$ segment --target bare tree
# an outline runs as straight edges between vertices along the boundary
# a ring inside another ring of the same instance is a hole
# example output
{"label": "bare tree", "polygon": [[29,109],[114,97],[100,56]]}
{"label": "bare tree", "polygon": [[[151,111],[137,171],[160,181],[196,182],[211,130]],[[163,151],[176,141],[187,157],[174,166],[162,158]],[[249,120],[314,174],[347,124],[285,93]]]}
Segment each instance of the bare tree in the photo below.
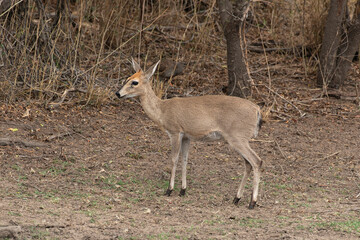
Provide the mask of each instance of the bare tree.
{"label": "bare tree", "polygon": [[326,21],[325,26],[322,46],[320,52],[320,64],[317,76],[317,85],[320,87],[340,88],[343,84],[346,78],[353,58],[356,52],[359,48],[360,40],[360,0],[357,1],[355,14],[352,21],[349,21],[347,14],[347,0],[331,0],[330,7]]}
{"label": "bare tree", "polygon": [[244,56],[241,46],[241,42],[240,33],[242,29],[243,24],[243,18],[244,12],[247,8],[249,1],[245,0],[238,0],[234,1],[226,0],[217,0],[217,4],[220,12],[220,20],[224,31],[224,35],[226,39],[227,47],[227,55],[228,77],[228,81],[227,94],[230,95],[237,96],[245,98],[251,94],[250,80],[245,63]]}

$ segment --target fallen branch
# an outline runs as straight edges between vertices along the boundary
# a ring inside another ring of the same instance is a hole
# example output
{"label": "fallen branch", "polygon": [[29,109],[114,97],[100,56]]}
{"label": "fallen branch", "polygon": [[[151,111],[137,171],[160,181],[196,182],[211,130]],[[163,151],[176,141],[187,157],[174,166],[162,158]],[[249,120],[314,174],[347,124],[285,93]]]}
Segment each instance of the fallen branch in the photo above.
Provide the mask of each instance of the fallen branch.
{"label": "fallen branch", "polygon": [[257,142],[268,143],[272,143],[275,141],[271,140],[267,140],[255,139],[251,139],[250,142]]}
{"label": "fallen branch", "polygon": [[286,53],[293,52],[294,48],[290,47],[286,47],[272,48],[264,48],[253,46],[251,46],[251,45],[247,47],[248,50],[252,52],[258,53],[271,52]]}
{"label": "fallen branch", "polygon": [[29,141],[16,139],[4,138],[0,138],[0,146],[18,145],[22,145],[26,147],[44,147],[48,145],[40,142]]}
{"label": "fallen branch", "polygon": [[359,101],[359,94],[357,88],[356,89],[356,95],[350,95],[344,92],[338,91],[336,90],[328,91],[327,94],[328,97],[332,97],[336,99],[340,99],[350,101],[355,101],[353,102]]}
{"label": "fallen branch", "polygon": [[282,150],[282,149],[277,141],[274,141],[278,148],[281,154],[285,160],[289,159],[287,157]]}
{"label": "fallen branch", "polygon": [[63,132],[65,133],[61,133],[49,136],[50,137],[47,137],[46,141],[52,141],[54,139],[58,139],[64,137],[69,136],[75,133],[76,132]]}
{"label": "fallen branch", "polygon": [[71,225],[67,224],[69,225],[57,225],[51,224],[53,225],[44,224],[46,225],[37,225],[37,227],[50,228],[65,228]]}
{"label": "fallen branch", "polygon": [[265,87],[271,92],[282,99],[283,100],[287,102],[289,104],[299,112],[300,118],[304,117],[307,114],[305,113],[304,113],[295,105],[291,102],[285,98],[283,97],[271,88],[264,84],[257,84],[257,86],[263,86]]}
{"label": "fallen branch", "polygon": [[[278,114],[283,115],[288,118],[290,119],[294,117],[290,115],[283,112],[281,112],[271,109],[270,112]],[[284,121],[285,121],[287,120],[279,116],[276,116],[279,118]]]}
{"label": "fallen branch", "polygon": [[305,50],[307,54],[305,55],[307,56],[311,56],[311,53],[314,52],[313,48],[309,46],[305,46],[285,47],[262,47],[262,45],[258,46],[256,44],[252,44],[247,47],[247,50],[257,53],[272,52],[287,54],[293,54],[297,56],[301,56],[302,55],[302,51]]}
{"label": "fallen branch", "polygon": [[87,91],[85,90],[74,88],[68,88],[70,89],[66,89],[62,95],[60,100],[57,102],[53,102],[49,104],[50,109],[51,108],[55,108],[58,107],[63,103],[69,92],[76,92],[87,93]]}
{"label": "fallen branch", "polygon": [[318,164],[316,164],[308,169],[309,171],[314,169],[323,163],[322,161],[326,160],[327,159],[340,153],[339,151],[337,152],[335,152],[331,154],[317,160],[316,162],[318,162]]}

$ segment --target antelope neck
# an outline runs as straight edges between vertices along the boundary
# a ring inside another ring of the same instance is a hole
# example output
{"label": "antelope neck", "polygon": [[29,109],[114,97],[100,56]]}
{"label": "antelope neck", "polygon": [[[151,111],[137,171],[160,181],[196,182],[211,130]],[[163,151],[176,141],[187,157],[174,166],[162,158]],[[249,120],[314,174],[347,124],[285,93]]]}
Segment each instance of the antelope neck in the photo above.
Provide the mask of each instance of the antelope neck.
{"label": "antelope neck", "polygon": [[145,90],[142,96],[140,96],[140,101],[143,108],[146,113],[149,117],[151,119],[155,122],[159,124],[160,124],[162,115],[161,108],[162,100],[156,96],[156,95],[152,89],[151,90],[150,83],[145,87],[144,91]]}

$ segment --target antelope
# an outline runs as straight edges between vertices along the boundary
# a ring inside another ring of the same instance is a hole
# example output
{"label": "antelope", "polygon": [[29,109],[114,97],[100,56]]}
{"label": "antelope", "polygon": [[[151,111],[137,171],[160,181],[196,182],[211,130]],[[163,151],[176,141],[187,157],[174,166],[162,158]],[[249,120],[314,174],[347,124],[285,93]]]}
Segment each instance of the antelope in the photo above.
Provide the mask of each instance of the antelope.
{"label": "antelope", "polygon": [[232,96],[218,95],[212,95],[178,98],[174,98],[163,100],[157,97],[152,88],[150,81],[160,61],[155,64],[145,71],[143,71],[138,63],[132,58],[132,65],[136,73],[129,77],[120,90],[116,92],[117,97],[122,98],[130,98],[139,97],[141,105],[148,117],[168,133],[171,144],[171,157],[172,165],[171,176],[169,186],[165,194],[170,196],[174,188],[175,176],[176,168],[180,155],[182,159],[182,183],[180,196],[184,196],[186,191],[187,184],[186,179],[188,156],[190,140],[200,140],[200,141],[225,139],[236,151],[240,153],[245,162],[245,170],[238,190],[233,202],[237,206],[244,193],[245,184],[252,169],[254,174],[252,195],[248,209],[253,209],[256,204],[258,196],[260,177],[260,170],[262,161],[249,145],[249,141],[252,137],[256,137],[261,126],[261,114],[259,106],[248,100]]}

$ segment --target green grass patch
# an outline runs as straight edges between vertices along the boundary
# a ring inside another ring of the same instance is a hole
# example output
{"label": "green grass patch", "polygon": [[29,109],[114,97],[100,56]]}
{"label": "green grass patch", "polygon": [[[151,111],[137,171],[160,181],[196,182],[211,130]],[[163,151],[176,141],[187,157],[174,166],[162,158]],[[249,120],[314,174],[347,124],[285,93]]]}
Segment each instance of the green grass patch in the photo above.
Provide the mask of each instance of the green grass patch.
{"label": "green grass patch", "polygon": [[258,228],[262,226],[264,222],[263,220],[249,217],[244,217],[246,218],[242,218],[234,221],[238,221],[239,225],[242,226],[252,228]]}
{"label": "green grass patch", "polygon": [[30,229],[31,235],[31,239],[48,239],[49,235],[50,235],[49,232],[35,228],[36,227],[31,227]]}
{"label": "green grass patch", "polygon": [[19,171],[21,170],[21,167],[16,164],[14,164],[10,167],[14,170]]}
{"label": "green grass patch", "polygon": [[354,219],[350,220],[342,221],[322,222],[317,222],[312,224],[311,227],[311,228],[316,229],[331,229],[335,231],[338,231],[350,233],[360,233],[360,219]]}
{"label": "green grass patch", "polygon": [[95,223],[96,221],[96,213],[93,211],[87,210],[85,211],[79,211],[81,212],[86,216],[90,218],[89,222],[91,223]]}
{"label": "green grass patch", "polygon": [[168,233],[158,233],[160,234],[152,235],[148,235],[146,239],[157,240],[161,240],[174,239],[174,236],[172,234]]}
{"label": "green grass patch", "polygon": [[128,152],[125,153],[125,156],[136,160],[141,159],[143,159],[143,156],[141,154],[128,151]]}
{"label": "green grass patch", "polygon": [[7,213],[11,216],[23,216],[21,214],[17,212],[10,211]]}
{"label": "green grass patch", "polygon": [[53,163],[54,165],[50,167],[39,172],[40,175],[45,176],[57,176],[66,172],[66,171],[72,163],[66,161],[54,160]]}
{"label": "green grass patch", "polygon": [[203,221],[203,223],[208,225],[213,226],[219,224],[224,224],[226,223],[222,220],[218,218],[214,219],[207,219]]}

